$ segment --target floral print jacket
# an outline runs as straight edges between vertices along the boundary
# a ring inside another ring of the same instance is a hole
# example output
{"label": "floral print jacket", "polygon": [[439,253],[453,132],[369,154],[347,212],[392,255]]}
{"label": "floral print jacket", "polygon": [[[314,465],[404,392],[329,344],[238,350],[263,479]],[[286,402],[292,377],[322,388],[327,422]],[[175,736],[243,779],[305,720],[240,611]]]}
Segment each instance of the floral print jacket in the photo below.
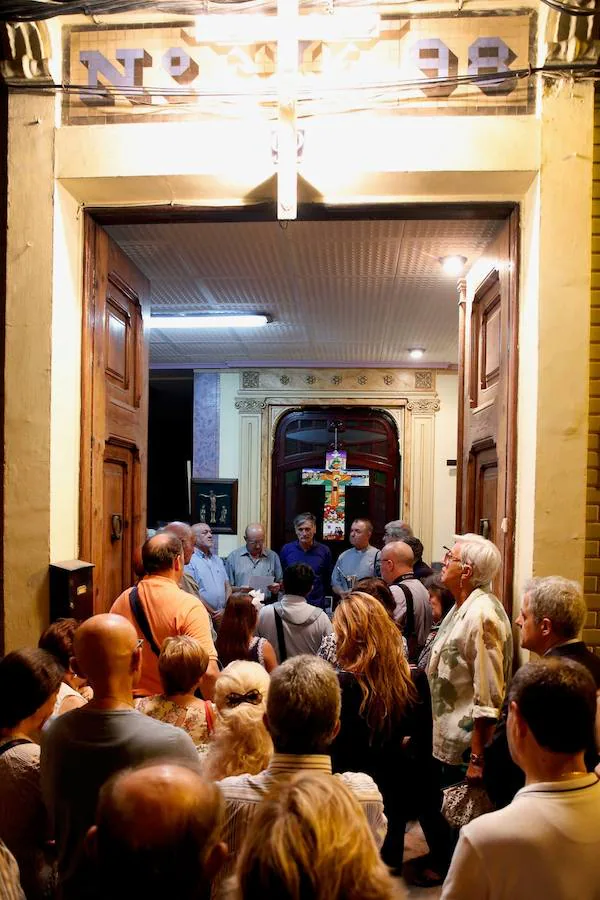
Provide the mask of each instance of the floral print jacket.
{"label": "floral print jacket", "polygon": [[513,647],[511,625],[501,602],[492,594],[477,587],[458,609],[455,605],[443,620],[433,645],[428,673],[432,700],[433,722],[433,755],[439,760],[450,765],[459,765],[465,762],[465,752],[470,749],[474,719],[479,718],[498,719],[511,673]]}

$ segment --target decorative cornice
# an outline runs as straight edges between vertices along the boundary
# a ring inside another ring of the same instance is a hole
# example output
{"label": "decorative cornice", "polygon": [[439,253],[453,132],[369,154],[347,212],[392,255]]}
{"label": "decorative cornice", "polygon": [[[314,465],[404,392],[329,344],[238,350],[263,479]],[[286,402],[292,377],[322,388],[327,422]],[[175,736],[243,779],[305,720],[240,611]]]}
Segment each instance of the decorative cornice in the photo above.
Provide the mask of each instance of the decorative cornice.
{"label": "decorative cornice", "polygon": [[33,22],[0,22],[0,74],[8,84],[22,83],[49,84],[53,82],[49,66],[51,55],[51,44],[47,24],[43,21]]}
{"label": "decorative cornice", "polygon": [[439,398],[428,398],[426,399],[419,399],[409,400],[406,409],[414,413],[434,413],[440,410],[440,402]]}
{"label": "decorative cornice", "polygon": [[436,390],[436,372],[432,370],[373,368],[353,368],[345,369],[317,368],[293,368],[285,369],[265,367],[259,370],[246,369],[240,372],[240,394],[261,392],[266,395],[284,390],[294,396],[298,391],[319,394],[331,392],[345,396],[369,393],[383,394],[392,397],[402,396],[416,391],[431,392]]}
{"label": "decorative cornice", "polygon": [[251,413],[258,413],[266,408],[266,404],[265,400],[255,399],[239,399],[235,401],[235,406],[240,412]]}

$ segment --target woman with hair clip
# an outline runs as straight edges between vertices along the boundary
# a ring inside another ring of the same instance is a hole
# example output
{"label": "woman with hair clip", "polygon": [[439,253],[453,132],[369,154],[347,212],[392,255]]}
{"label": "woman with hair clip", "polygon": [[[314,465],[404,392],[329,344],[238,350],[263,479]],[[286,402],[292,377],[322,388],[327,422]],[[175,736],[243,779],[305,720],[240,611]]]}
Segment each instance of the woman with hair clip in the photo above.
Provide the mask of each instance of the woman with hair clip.
{"label": "woman with hair clip", "polygon": [[283,900],[402,900],[405,892],[392,877],[380,859],[372,834],[357,800],[343,782],[324,773],[302,772],[281,783],[260,805],[244,844],[237,868],[237,877],[226,896],[232,900],[261,900],[269,897]]}
{"label": "woman with hair clip", "polygon": [[223,670],[216,683],[214,701],[217,708],[217,720],[203,768],[203,776],[217,781],[229,776],[244,774],[257,774],[267,767],[273,753],[273,745],[263,721],[270,681],[267,672],[258,663],[238,660],[231,663]]}
{"label": "woman with hair clip", "polygon": [[[333,626],[337,639],[338,676],[342,692],[341,729],[332,746],[332,763],[334,772],[359,771],[372,775],[382,794],[388,821],[388,833],[382,849],[382,857],[387,864],[399,870],[402,866],[405,828],[408,819],[418,808],[420,814],[425,807],[431,815],[439,815],[439,797],[432,793],[429,785],[435,783],[432,773],[432,711],[427,677],[422,670],[410,668],[403,651],[402,635],[380,602],[365,592],[352,592],[342,600],[333,617]],[[433,854],[437,848],[429,846]]]}
{"label": "woman with hair clip", "polygon": [[229,597],[224,610],[215,646],[221,663],[226,666],[231,662],[237,660],[244,660],[256,662],[263,666],[270,673],[277,665],[277,659],[273,647],[266,639],[255,636],[258,614],[251,595],[235,593]]}

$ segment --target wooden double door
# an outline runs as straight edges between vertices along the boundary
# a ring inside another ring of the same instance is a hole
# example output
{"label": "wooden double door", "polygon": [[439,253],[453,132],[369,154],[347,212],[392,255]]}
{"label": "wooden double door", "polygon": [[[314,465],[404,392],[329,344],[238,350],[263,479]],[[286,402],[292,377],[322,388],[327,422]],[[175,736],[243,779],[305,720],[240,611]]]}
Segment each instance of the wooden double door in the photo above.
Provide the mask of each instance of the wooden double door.
{"label": "wooden double door", "polygon": [[493,587],[510,616],[512,612],[512,594],[516,492],[516,431],[518,343],[518,214],[515,209],[485,255],[488,265],[479,265],[476,277],[470,276],[460,287],[458,443],[457,500],[456,531],[482,534],[498,546],[502,555],[502,570]]}
{"label": "wooden double door", "polygon": [[143,324],[144,316],[149,310],[150,293],[148,281],[103,229],[88,216],[86,220],[86,253],[84,265],[84,301],[82,355],[82,410],[80,495],[80,557],[94,564],[94,612],[106,612],[118,595],[133,582],[133,554],[144,541],[146,522],[146,481],[148,398],[148,353]]}

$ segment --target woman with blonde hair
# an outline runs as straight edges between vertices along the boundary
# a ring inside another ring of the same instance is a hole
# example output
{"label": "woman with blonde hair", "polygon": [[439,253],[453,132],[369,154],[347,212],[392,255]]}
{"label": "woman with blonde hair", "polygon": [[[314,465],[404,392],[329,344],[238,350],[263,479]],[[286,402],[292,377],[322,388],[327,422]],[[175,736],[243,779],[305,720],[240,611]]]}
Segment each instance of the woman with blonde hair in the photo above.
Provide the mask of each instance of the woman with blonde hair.
{"label": "woman with blonde hair", "polygon": [[257,900],[264,897],[276,897],[280,900],[400,900],[405,895],[381,861],[366,818],[355,797],[342,781],[325,773],[302,772],[279,784],[263,801],[254,819],[243,846],[237,869],[237,900]]}
{"label": "woman with blonde hair", "polygon": [[203,755],[207,751],[209,737],[213,730],[215,717],[213,705],[208,701],[198,699],[195,695],[195,691],[208,666],[208,655],[198,640],[185,635],[166,637],[163,643],[158,661],[159,673],[163,689],[163,694],[140,698],[136,702],[136,708],[141,712],[160,721],[180,727],[190,735],[199,753]]}
{"label": "woman with blonde hair", "polygon": [[337,772],[360,771],[371,775],[382,793],[388,822],[388,832],[382,850],[382,857],[387,864],[400,870],[402,865],[405,826],[420,791],[427,791],[427,781],[432,779],[432,721],[431,702],[426,674],[418,669],[411,669],[403,652],[402,635],[380,602],[365,592],[352,592],[342,600],[333,617],[333,628],[337,637],[338,677],[342,693],[341,729],[332,746],[333,769]]}
{"label": "woman with blonde hair", "polygon": [[259,663],[246,661],[233,661],[222,671],[215,685],[215,702],[217,709],[215,732],[211,740],[202,773],[209,779],[220,780],[229,776],[244,774],[257,774],[267,767],[273,753],[273,745],[263,721],[269,687],[269,675]]}

